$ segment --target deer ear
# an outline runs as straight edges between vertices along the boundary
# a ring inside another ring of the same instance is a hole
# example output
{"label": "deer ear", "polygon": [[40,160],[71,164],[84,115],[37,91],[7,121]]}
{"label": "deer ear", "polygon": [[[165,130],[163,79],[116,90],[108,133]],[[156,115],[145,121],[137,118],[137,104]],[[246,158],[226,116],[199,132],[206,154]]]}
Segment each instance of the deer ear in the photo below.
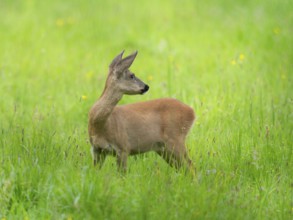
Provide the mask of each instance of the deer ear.
{"label": "deer ear", "polygon": [[124,53],[124,49],[120,54],[115,57],[109,66],[110,68],[114,68],[117,64],[118,62],[122,60],[122,57]]}
{"label": "deer ear", "polygon": [[134,53],[119,61],[118,62],[115,67],[118,71],[123,71],[129,68],[132,64],[137,55],[138,52],[136,50]]}

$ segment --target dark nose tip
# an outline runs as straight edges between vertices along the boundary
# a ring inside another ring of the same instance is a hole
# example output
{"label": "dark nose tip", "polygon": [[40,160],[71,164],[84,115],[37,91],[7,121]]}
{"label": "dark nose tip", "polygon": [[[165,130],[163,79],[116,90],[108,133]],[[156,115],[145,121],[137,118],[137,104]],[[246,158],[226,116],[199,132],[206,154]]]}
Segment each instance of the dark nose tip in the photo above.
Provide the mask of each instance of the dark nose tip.
{"label": "dark nose tip", "polygon": [[140,94],[143,94],[149,90],[149,86],[147,85],[146,84],[143,90],[142,88],[142,93]]}

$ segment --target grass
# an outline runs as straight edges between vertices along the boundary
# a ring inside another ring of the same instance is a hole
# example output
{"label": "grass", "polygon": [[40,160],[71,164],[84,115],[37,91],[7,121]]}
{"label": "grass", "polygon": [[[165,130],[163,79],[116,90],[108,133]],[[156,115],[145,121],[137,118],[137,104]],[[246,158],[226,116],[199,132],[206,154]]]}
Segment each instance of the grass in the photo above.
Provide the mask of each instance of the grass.
{"label": "grass", "polygon": [[[293,5],[289,0],[279,1],[213,1],[135,1],[74,1],[1,0],[0,5],[0,154],[0,219],[288,219],[292,218],[292,148],[293,108],[292,75],[293,47],[292,41]],[[129,103],[163,97],[175,97],[192,106],[196,110],[197,118],[187,142],[190,154],[198,169],[197,180],[167,166],[163,160],[152,153],[129,158],[129,173],[123,178],[117,172],[114,158],[109,157],[101,171],[92,167],[87,134],[87,112],[102,91],[109,63],[124,48],[128,54],[137,49],[139,54],[131,69],[150,86],[150,91],[143,96],[125,96],[121,103]]]}

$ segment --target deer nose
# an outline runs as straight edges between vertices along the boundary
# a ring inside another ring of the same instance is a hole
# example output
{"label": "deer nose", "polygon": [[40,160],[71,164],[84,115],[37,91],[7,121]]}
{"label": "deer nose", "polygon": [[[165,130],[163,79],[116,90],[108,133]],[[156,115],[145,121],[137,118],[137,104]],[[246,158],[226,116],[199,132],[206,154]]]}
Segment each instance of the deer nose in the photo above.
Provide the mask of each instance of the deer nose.
{"label": "deer nose", "polygon": [[145,85],[144,89],[141,90],[141,94],[143,94],[149,90],[149,86],[147,85]]}

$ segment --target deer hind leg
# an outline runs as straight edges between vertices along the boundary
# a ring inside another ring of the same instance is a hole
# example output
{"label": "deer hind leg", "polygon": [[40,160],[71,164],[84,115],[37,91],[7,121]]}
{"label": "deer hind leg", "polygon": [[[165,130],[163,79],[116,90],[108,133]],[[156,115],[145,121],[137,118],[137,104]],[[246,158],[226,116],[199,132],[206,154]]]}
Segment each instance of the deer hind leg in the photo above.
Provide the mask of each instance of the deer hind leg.
{"label": "deer hind leg", "polygon": [[188,169],[194,175],[196,170],[193,164],[191,159],[189,157],[185,146],[184,141],[180,140],[182,141],[168,141],[165,145],[164,149],[163,150],[158,152],[158,153],[169,165],[178,169],[182,167],[184,167]]}
{"label": "deer hind leg", "polygon": [[106,154],[102,151],[102,149],[94,147],[95,146],[92,146],[91,151],[93,159],[93,162],[94,166],[97,166],[97,164],[100,169],[102,167],[104,162],[106,158]]}
{"label": "deer hind leg", "polygon": [[122,151],[118,153],[117,154],[117,165],[118,171],[123,172],[121,173],[126,173],[127,169],[127,161],[128,153],[126,152]]}

